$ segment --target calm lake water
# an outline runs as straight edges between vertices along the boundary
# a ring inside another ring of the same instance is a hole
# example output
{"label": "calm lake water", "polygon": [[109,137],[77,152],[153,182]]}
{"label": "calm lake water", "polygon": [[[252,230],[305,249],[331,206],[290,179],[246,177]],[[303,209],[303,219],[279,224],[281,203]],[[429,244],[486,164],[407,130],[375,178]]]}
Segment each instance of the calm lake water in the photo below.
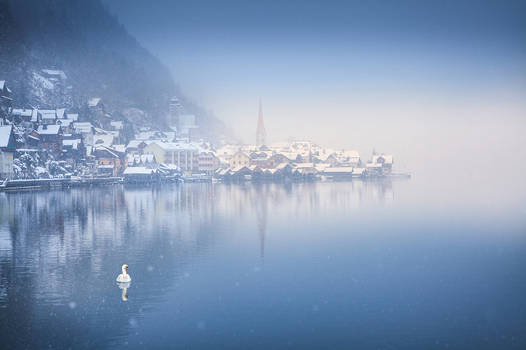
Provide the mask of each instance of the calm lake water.
{"label": "calm lake water", "polygon": [[[2,348],[92,348],[283,349],[526,349],[526,209],[524,197],[503,195],[498,183],[487,184],[484,191],[473,188],[464,191],[413,180],[406,181],[281,184],[198,184],[146,189],[111,187],[42,192],[0,193],[0,331]],[[114,280],[125,262],[133,279],[127,290],[121,289]]]}

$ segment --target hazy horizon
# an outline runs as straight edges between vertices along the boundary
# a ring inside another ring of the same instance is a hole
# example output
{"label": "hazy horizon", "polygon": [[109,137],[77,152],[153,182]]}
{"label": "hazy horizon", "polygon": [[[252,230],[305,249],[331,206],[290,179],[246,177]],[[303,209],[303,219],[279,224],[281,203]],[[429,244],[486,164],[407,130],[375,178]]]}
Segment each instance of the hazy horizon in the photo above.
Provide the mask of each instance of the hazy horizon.
{"label": "hazy horizon", "polygon": [[[264,117],[269,143],[291,138],[308,139],[330,147],[357,149],[365,160],[373,150],[395,154],[396,166],[405,170],[430,172],[466,172],[491,168],[496,164],[510,164],[526,157],[526,143],[522,138],[526,125],[526,6],[520,1],[496,2],[454,1],[421,3],[416,1],[394,2],[289,2],[285,4],[270,2],[260,4],[232,1],[226,3],[202,2],[198,4],[162,1],[147,4],[140,1],[106,0],[105,4],[140,42],[170,68],[178,85],[186,96],[210,110],[230,127],[244,143],[254,143],[259,97],[263,102]],[[526,167],[519,162],[516,169],[520,174]]]}

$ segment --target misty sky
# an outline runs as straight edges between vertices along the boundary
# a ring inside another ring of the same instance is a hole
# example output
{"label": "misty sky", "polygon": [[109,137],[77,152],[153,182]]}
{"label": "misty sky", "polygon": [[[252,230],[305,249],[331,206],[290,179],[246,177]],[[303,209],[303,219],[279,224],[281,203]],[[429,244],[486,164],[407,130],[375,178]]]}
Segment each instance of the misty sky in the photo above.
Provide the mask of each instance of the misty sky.
{"label": "misty sky", "polygon": [[270,141],[278,141],[291,137],[309,139],[335,147],[356,148],[367,158],[372,149],[396,153],[399,166],[413,168],[413,163],[429,159],[438,160],[457,155],[456,163],[475,158],[473,166],[489,167],[488,159],[512,160],[511,152],[526,159],[526,145],[522,137],[526,129],[526,1],[521,1],[240,1],[104,0],[109,8],[136,38],[172,70],[175,80],[185,94],[214,112],[221,119],[228,123],[245,142],[254,142],[258,99],[262,97],[267,133]]}

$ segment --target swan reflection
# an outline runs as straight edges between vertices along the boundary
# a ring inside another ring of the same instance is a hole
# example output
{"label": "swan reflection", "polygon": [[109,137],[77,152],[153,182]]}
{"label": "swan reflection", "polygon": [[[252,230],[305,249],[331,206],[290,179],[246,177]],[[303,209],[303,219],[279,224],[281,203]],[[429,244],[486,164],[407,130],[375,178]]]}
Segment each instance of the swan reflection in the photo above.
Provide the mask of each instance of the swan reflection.
{"label": "swan reflection", "polygon": [[127,289],[131,286],[131,282],[117,282],[118,287],[122,290],[122,292],[121,297],[123,301],[127,301],[128,299]]}

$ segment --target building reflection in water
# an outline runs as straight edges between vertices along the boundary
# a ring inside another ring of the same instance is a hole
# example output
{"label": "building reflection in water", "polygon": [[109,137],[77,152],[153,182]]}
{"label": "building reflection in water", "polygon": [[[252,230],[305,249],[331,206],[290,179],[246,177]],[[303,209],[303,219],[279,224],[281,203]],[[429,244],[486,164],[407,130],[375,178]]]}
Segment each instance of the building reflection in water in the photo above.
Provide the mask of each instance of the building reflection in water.
{"label": "building reflection in water", "polygon": [[[128,303],[127,315],[112,308],[108,299],[115,295],[114,272],[125,262],[134,267],[134,274],[144,278],[134,281],[134,298],[141,298],[143,304],[155,304],[184,274],[187,266],[214,249],[241,218],[247,218],[259,235],[259,258],[264,259],[266,239],[271,235],[269,221],[290,217],[299,220],[307,220],[311,217],[350,212],[359,207],[371,204],[389,204],[394,198],[391,182],[355,182],[341,183],[237,184],[200,184],[144,189],[115,186],[89,189],[16,193],[0,193],[0,324],[5,343],[36,347],[52,346],[60,348],[72,346],[65,339],[56,336],[65,326],[71,332],[70,336],[93,347],[103,347],[108,344],[107,329],[94,326],[95,323],[115,325],[127,323],[130,314],[141,315],[139,303]],[[121,300],[127,299],[127,286],[122,286]],[[121,327],[110,333],[125,335],[127,330]],[[30,335],[39,328],[45,331],[37,338]],[[31,339],[31,344],[21,344],[22,339]],[[75,317],[76,313],[83,313],[83,318]],[[142,293],[147,285],[150,293]]]}

